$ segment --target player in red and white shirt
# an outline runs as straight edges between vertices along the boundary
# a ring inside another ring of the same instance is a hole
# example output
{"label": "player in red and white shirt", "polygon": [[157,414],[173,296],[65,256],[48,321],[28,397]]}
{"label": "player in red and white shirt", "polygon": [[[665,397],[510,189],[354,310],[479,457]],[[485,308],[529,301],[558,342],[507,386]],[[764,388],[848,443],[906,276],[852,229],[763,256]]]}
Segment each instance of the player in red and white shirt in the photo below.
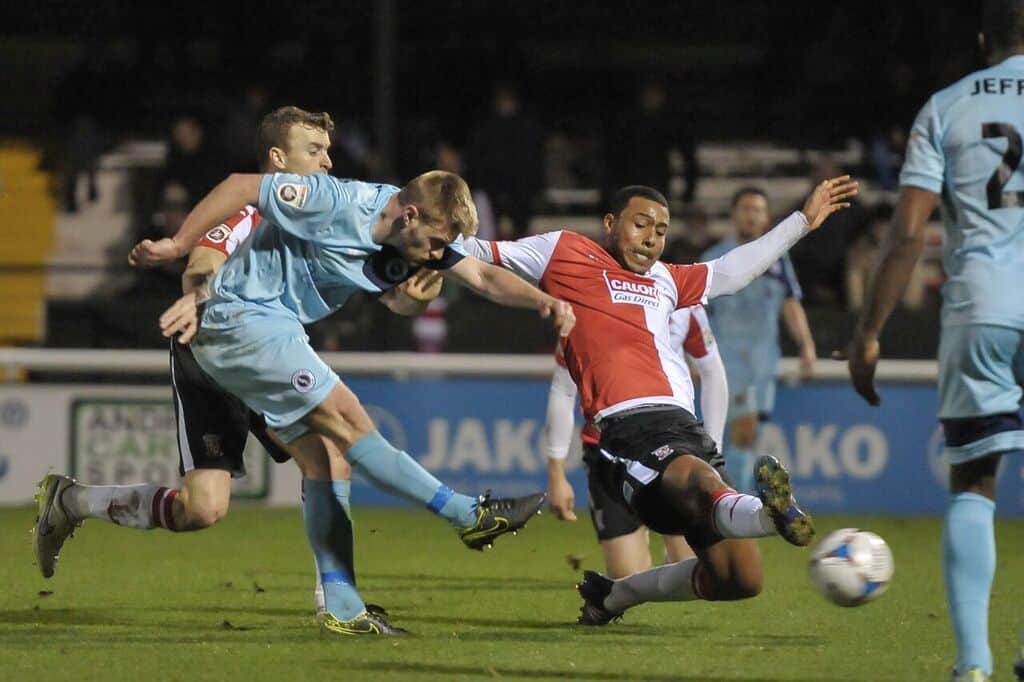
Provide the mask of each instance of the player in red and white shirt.
{"label": "player in red and white shirt", "polygon": [[[583,459],[588,471],[588,497],[591,520],[604,555],[607,575],[612,578],[621,578],[650,568],[652,564],[648,544],[648,532],[643,523],[628,507],[612,497],[589,475],[600,458],[599,431],[588,421],[582,429]],[[670,317],[671,346],[684,354],[687,364],[697,371],[701,385],[701,414],[706,430],[720,448],[728,402],[728,387],[725,371],[705,309],[700,305],[675,311]],[[548,492],[551,509],[559,519],[575,521],[574,492],[565,474],[565,463],[574,429],[574,409],[578,392],[567,369],[559,346],[555,354],[557,365],[550,387],[545,428],[548,464]],[[692,557],[694,553],[681,535],[664,536],[665,563],[677,562]]]}
{"label": "player in red and white shirt", "polygon": [[672,265],[660,262],[669,223],[668,203],[658,191],[637,185],[617,191],[603,220],[603,245],[571,231],[558,231],[509,242],[468,241],[468,253],[505,267],[538,284],[544,291],[573,305],[577,323],[564,342],[565,363],[579,392],[584,418],[599,427],[601,456],[592,475],[611,497],[623,501],[650,529],[663,534],[684,534],[697,557],[645,571],[617,581],[588,570],[578,588],[584,599],[580,623],[602,625],[644,600],[734,600],[757,596],[763,583],[760,555],[752,538],[778,534],[794,545],[807,545],[815,535],[812,520],[796,506],[787,472],[774,457],[762,456],[756,463],[758,497],[737,493],[723,481],[724,462],[715,444],[694,416],[693,395],[683,358],[671,345],[668,320],[673,312],[741,289],[763,272],[804,235],[818,227],[857,193],[857,183],[844,176],[820,183],[800,211],[794,213],[762,237],[707,263]]}

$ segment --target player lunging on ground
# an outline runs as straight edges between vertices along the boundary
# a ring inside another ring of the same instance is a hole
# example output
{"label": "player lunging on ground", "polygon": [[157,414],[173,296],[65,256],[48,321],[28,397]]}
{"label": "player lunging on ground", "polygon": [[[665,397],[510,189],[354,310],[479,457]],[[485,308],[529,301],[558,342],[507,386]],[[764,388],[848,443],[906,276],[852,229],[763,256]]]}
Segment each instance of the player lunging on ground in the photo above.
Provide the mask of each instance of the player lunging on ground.
{"label": "player lunging on ground", "polygon": [[214,280],[212,299],[205,306],[192,350],[200,366],[222,386],[265,417],[269,426],[287,443],[305,473],[305,527],[320,569],[327,609],[320,619],[322,629],[334,633],[395,631],[382,620],[367,614],[332,543],[332,535],[346,517],[330,486],[331,462],[342,457],[376,486],[429,508],[456,527],[467,546],[486,547],[498,536],[521,527],[543,504],[543,493],[520,498],[494,500],[460,495],[442,484],[406,453],[393,447],[376,430],[358,399],[310,347],[301,326],[335,312],[357,289],[392,297],[395,288],[422,267],[441,271],[479,293],[503,304],[535,308],[566,334],[575,321],[571,307],[499,269],[465,256],[458,238],[476,231],[476,213],[465,182],[454,174],[435,171],[416,177],[403,188],[336,179],[322,175],[232,175],[194,208],[175,238],[136,251],[136,258],[155,260],[187,251],[203,233],[203,225],[216,224],[243,204],[256,203],[266,223],[237,249]]}
{"label": "player lunging on ground", "polygon": [[950,494],[945,521],[943,555],[948,606],[956,642],[955,680],[989,680],[994,666],[988,640],[988,606],[995,569],[994,517],[997,469],[1001,456],[1024,450],[1024,431],[1020,411],[1024,378],[1024,299],[1020,291],[1024,268],[1024,178],[1019,171],[1024,130],[1024,3],[1020,0],[986,0],[982,40],[993,66],[969,75],[930,97],[913,124],[901,173],[899,200],[879,268],[848,351],[851,379],[857,392],[873,405],[881,404],[873,383],[875,368],[880,355],[879,335],[906,287],[924,244],[926,224],[942,197],[945,233],[943,299],[939,356],[939,416],[945,435],[945,456],[950,466]]}
{"label": "player lunging on ground", "polygon": [[[816,358],[816,349],[800,299],[801,292],[789,255],[785,254],[763,274],[737,293],[715,299],[709,306],[712,326],[716,334],[729,382],[728,437],[723,448],[727,469],[732,483],[737,490],[750,493],[753,489],[753,460],[759,425],[770,418],[775,398],[775,375],[780,355],[778,322],[781,315],[800,353],[801,374],[806,377],[812,375]],[[738,189],[732,200],[732,218],[737,236],[719,242],[702,256],[704,260],[713,260],[739,245],[759,238],[771,226],[767,195],[756,186]]]}
{"label": "player lunging on ground", "polygon": [[588,571],[579,589],[585,600],[580,622],[605,624],[631,605],[619,585],[653,576],[662,582],[661,599],[736,600],[758,595],[763,583],[760,555],[752,538],[778,534],[794,545],[807,545],[815,535],[812,520],[795,505],[788,474],[773,457],[763,457],[756,462],[759,498],[735,492],[722,479],[723,458],[694,415],[692,389],[682,377],[688,370],[670,340],[668,319],[674,310],[704,303],[710,298],[737,292],[762,273],[803,235],[819,227],[829,215],[849,205],[844,200],[857,194],[857,184],[845,176],[821,182],[799,211],[759,239],[739,247],[712,262],[689,265],[670,265],[659,262],[669,224],[667,201],[651,188],[626,187],[612,204],[624,206],[622,212],[604,216],[604,246],[573,232],[559,231],[510,242],[479,242],[474,251],[537,282],[550,294],[568,300],[576,310],[577,324],[564,343],[566,363],[579,391],[584,417],[599,427],[601,456],[594,476],[610,495],[628,505],[649,528],[662,534],[683,534],[697,557],[646,571],[617,582]]}
{"label": "player lunging on ground", "polygon": [[[605,559],[606,576],[617,579],[648,569],[652,566],[648,530],[634,513],[618,499],[610,497],[592,474],[600,457],[599,432],[589,421],[582,428],[583,459],[587,472],[588,497],[591,520]],[[675,311],[670,318],[671,346],[683,353],[687,363],[697,369],[701,386],[701,416],[706,430],[720,449],[728,400],[726,373],[706,313],[701,305]],[[575,428],[574,415],[577,392],[559,347],[556,353],[557,366],[550,385],[545,428],[547,444],[549,506],[559,519],[575,521],[575,494],[565,472],[565,463]],[[665,563],[674,563],[692,557],[694,553],[681,535],[664,535]],[[612,213],[619,214],[622,207],[612,207]]]}

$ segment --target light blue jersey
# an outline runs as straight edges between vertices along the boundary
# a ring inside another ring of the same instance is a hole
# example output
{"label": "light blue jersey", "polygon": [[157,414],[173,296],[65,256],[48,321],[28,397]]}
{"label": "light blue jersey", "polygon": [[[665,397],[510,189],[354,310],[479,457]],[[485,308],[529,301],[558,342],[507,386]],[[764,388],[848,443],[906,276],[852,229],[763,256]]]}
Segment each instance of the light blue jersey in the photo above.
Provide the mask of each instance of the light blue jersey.
{"label": "light blue jersey", "polygon": [[[216,382],[263,416],[285,442],[291,442],[309,430],[301,419],[325,399],[340,380],[311,347],[302,325],[320,320],[341,307],[357,291],[376,293],[387,291],[409,278],[414,272],[393,246],[373,243],[373,228],[388,200],[399,191],[398,187],[337,179],[323,174],[304,176],[277,174],[262,179],[258,206],[263,220],[232,254],[214,281],[213,297],[204,310],[199,332],[191,347],[198,363]],[[465,254],[460,240],[446,248],[443,258],[426,266],[442,270],[457,264]]]}
{"label": "light blue jersey", "polygon": [[[262,220],[258,229],[235,250],[214,281],[212,298],[203,315],[202,328],[225,329],[241,324],[243,318],[251,320],[253,316],[282,314],[306,324],[320,320],[342,307],[355,291],[382,293],[407,279],[413,272],[394,247],[378,245],[371,239],[374,226],[387,201],[400,190],[395,186],[337,179],[325,174],[307,175],[276,174],[263,177],[258,205]],[[428,267],[439,269],[452,266],[465,255],[460,239],[446,250],[444,259]]]}
{"label": "light blue jersey", "polygon": [[[715,334],[727,375],[730,396],[729,419],[750,414],[769,415],[774,407],[775,391],[775,372],[780,355],[778,339],[780,313],[785,300],[792,297],[801,298],[801,292],[790,258],[786,254],[746,287],[734,294],[713,299],[708,306],[712,328]],[[736,240],[726,239],[703,254],[701,260],[708,261],[719,257],[737,246]]]}
{"label": "light blue jersey", "polygon": [[912,128],[900,181],[902,186],[913,186],[941,195],[946,234],[944,266],[948,279],[943,288],[943,325],[986,324],[1024,328],[1024,296],[1017,295],[1024,270],[1024,169],[1019,168],[1024,148],[1024,56],[1015,56],[993,67],[972,74],[933,95],[920,112]]}

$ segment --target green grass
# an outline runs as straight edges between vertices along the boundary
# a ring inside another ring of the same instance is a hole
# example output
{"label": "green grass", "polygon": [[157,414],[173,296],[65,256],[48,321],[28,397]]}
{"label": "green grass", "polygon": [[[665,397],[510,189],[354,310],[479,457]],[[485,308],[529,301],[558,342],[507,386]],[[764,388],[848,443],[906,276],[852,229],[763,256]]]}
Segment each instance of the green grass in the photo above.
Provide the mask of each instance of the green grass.
{"label": "green grass", "polygon": [[[416,512],[357,509],[357,568],[363,597],[388,607],[395,622],[416,632],[415,639],[321,639],[312,619],[312,570],[298,511],[236,507],[218,528],[186,535],[126,530],[92,520],[67,545],[55,579],[43,581],[32,562],[30,540],[31,510],[0,510],[0,680],[133,680],[414,680],[499,679],[562,680],[941,680],[947,677],[953,648],[943,600],[938,521],[873,518],[827,518],[819,523],[825,530],[851,524],[874,529],[889,540],[896,556],[896,581],[880,602],[856,609],[833,608],[814,593],[806,577],[805,553],[776,540],[762,541],[767,577],[765,594],[748,602],[724,604],[693,603],[646,605],[629,612],[624,623],[587,630],[573,624],[579,604],[567,555],[584,555],[583,567],[600,568],[600,554],[586,522],[558,523],[546,514],[517,537],[501,539],[491,553],[477,554],[466,550],[440,521]],[[1024,522],[998,522],[1000,554],[990,627],[1000,679],[1009,679],[1018,628],[1024,624],[1020,585],[1024,570]]]}

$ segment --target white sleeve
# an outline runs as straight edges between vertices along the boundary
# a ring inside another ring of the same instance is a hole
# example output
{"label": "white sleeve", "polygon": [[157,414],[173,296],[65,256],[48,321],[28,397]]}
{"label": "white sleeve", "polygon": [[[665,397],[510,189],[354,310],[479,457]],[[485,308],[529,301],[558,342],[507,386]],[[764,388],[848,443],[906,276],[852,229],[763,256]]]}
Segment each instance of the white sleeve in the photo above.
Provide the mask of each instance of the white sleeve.
{"label": "white sleeve", "polygon": [[760,238],[731,250],[722,256],[706,264],[713,274],[708,294],[709,298],[734,293],[742,289],[764,272],[795,244],[801,238],[810,231],[807,220],[802,212],[796,211]]}
{"label": "white sleeve", "polygon": [[716,344],[703,357],[690,359],[696,367],[700,377],[701,389],[701,416],[706,430],[721,451],[723,444],[723,439],[729,399],[727,379],[724,366]]}
{"label": "white sleeve", "polygon": [[549,459],[565,460],[568,454],[575,429],[575,406],[577,389],[567,369],[558,365],[553,375],[549,391],[546,419],[544,430],[547,448],[546,454]]}
{"label": "white sleeve", "polygon": [[555,231],[523,238],[515,241],[487,241],[474,238],[466,239],[464,244],[468,254],[482,261],[503,267],[526,279],[537,282],[542,278],[552,254],[563,231]]}

